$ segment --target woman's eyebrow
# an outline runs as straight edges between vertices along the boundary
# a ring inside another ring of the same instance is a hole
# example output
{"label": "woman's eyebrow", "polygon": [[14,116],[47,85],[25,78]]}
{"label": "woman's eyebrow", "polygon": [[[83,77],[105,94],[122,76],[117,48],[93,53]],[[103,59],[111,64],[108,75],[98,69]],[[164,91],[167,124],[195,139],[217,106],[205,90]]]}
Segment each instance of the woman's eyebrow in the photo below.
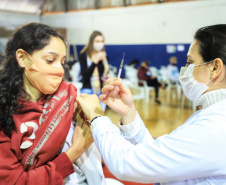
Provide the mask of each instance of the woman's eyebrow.
{"label": "woman's eyebrow", "polygon": [[[59,57],[59,54],[54,52],[49,52],[46,54],[51,54],[57,57]],[[61,58],[66,58],[66,56],[65,56]]]}
{"label": "woman's eyebrow", "polygon": [[60,55],[54,52],[47,52],[47,54],[51,54],[57,56],[58,57]]}

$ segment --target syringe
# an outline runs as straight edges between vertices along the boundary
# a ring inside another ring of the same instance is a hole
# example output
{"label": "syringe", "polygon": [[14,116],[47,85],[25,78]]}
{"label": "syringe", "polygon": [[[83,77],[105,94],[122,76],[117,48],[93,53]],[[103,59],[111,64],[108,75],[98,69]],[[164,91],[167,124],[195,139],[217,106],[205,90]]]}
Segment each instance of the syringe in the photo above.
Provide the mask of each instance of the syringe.
{"label": "syringe", "polygon": [[[119,71],[117,77],[118,81],[121,75],[123,65],[124,61],[125,52],[124,51],[123,57],[121,61],[120,68],[119,66]],[[116,92],[117,88],[118,89],[117,85],[114,92],[115,94]]]}

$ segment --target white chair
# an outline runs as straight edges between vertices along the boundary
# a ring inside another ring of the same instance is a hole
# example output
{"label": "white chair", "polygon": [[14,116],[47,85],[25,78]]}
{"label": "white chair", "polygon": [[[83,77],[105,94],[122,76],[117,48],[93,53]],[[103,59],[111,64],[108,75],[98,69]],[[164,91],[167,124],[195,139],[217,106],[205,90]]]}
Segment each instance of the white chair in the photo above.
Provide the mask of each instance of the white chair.
{"label": "white chair", "polygon": [[[174,99],[175,98],[177,94],[177,100],[181,99],[181,84],[180,86],[178,79],[179,81],[178,77],[179,79],[179,73],[177,68],[175,69],[171,67],[173,66],[168,66],[163,70],[166,70],[162,73],[166,76],[164,78],[166,79],[167,87],[167,99],[170,99],[171,95]],[[177,91],[172,91],[175,90]]]}
{"label": "white chair", "polygon": [[80,63],[78,62],[76,62],[72,67],[69,73],[71,77],[73,82],[77,82],[81,80],[82,78],[82,76],[80,74],[81,70]]}
{"label": "white chair", "polygon": [[159,70],[159,79],[158,77],[159,82],[167,82],[168,79],[167,74],[167,66],[161,66]]}
{"label": "white chair", "polygon": [[[174,84],[168,80],[167,85],[168,83],[167,88],[167,99],[170,99],[171,95],[174,99],[176,96],[177,93],[177,98],[178,100],[181,99],[181,84],[180,86],[179,82],[175,82],[175,84]],[[177,90],[176,91],[176,95],[174,90],[174,92],[173,93],[173,89]]]}
{"label": "white chair", "polygon": [[139,78],[138,82],[143,84],[145,92],[145,100],[148,104],[149,102],[150,97],[149,99],[149,97],[150,91],[154,90],[154,87],[148,86],[146,81],[144,80],[140,80]]}
{"label": "white chair", "polygon": [[[181,99],[181,87],[178,81],[174,82],[176,83],[171,83],[171,82],[168,77],[168,73],[167,66],[161,66],[159,72],[159,78],[161,82],[163,82],[167,83],[167,99],[169,100],[171,96],[174,98],[177,96],[177,99]],[[177,90],[175,91],[172,90]]]}
{"label": "white chair", "polygon": [[[135,94],[132,94],[134,100],[141,99],[145,99],[145,102],[148,103],[149,103],[149,92],[152,90],[154,90],[154,87],[152,87],[148,86],[146,81],[144,80],[139,80],[137,74],[137,69],[134,68],[129,66],[124,66],[125,70],[126,77],[130,84],[127,83],[127,87],[130,86],[129,87],[134,89],[139,92]],[[139,86],[139,83],[143,85],[141,86]]]}
{"label": "white chair", "polygon": [[79,96],[81,94],[80,91],[82,87],[83,84],[80,82],[79,82],[81,79],[82,78],[80,74],[81,70],[79,61],[78,63],[77,61],[72,67],[72,68],[69,73],[72,79],[72,81],[68,83],[72,83],[77,89],[77,95]]}
{"label": "white chair", "polygon": [[117,76],[117,67],[113,66],[109,64],[109,68],[108,75],[110,78],[116,78]]}
{"label": "white chair", "polygon": [[137,93],[132,93],[133,98],[134,100],[143,99],[145,98],[145,90],[144,86],[142,87],[141,88],[138,84],[137,69],[134,68],[130,66],[125,65],[125,67],[124,65],[126,79],[130,82],[126,84],[130,87],[128,88],[133,88],[136,92]]}
{"label": "white chair", "polygon": [[145,88],[144,86],[145,85],[141,86],[138,85],[139,81],[137,75],[135,76],[131,76],[129,79],[130,83],[131,81],[130,88],[132,88],[137,92],[132,94],[134,100],[145,99]]}
{"label": "white chair", "polygon": [[132,86],[132,82],[130,80],[126,79],[121,79],[123,84],[128,88],[130,88]]}
{"label": "white chair", "polygon": [[150,68],[149,66],[149,69],[151,73],[151,75],[157,78],[158,80],[159,76],[159,70],[155,67],[151,66]]}

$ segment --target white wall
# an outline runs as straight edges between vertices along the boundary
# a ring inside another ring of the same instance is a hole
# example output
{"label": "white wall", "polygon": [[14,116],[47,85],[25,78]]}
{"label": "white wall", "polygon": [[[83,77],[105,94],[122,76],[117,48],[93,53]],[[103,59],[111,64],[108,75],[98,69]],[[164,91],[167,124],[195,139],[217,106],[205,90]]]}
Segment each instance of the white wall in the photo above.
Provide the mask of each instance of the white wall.
{"label": "white wall", "polygon": [[9,30],[13,30],[18,27],[24,24],[32,22],[40,22],[40,17],[38,15],[22,14],[18,13],[2,12],[0,10],[0,25],[1,27],[5,27],[9,29]]}
{"label": "white wall", "polygon": [[166,43],[190,43],[196,30],[203,26],[221,23],[226,23],[226,0],[208,0],[204,1],[200,0],[201,1],[193,1],[173,3],[167,3],[152,5],[118,8],[99,10],[93,10],[62,14],[41,16],[41,22],[54,26],[68,28],[68,38],[71,43],[76,44],[86,44],[87,41],[90,34],[94,29],[103,32],[106,40],[106,44],[143,44]]}
{"label": "white wall", "polygon": [[4,38],[0,37],[0,53],[4,53],[5,47],[7,43],[8,39],[6,38]]}
{"label": "white wall", "polygon": [[[0,25],[1,27],[5,27],[8,30],[13,31],[20,26],[27,23],[34,22],[40,22],[40,17],[37,15],[22,14],[18,13],[0,12]],[[1,38],[0,39],[0,53],[4,52],[4,49],[8,40],[8,38],[3,38],[5,37]]]}

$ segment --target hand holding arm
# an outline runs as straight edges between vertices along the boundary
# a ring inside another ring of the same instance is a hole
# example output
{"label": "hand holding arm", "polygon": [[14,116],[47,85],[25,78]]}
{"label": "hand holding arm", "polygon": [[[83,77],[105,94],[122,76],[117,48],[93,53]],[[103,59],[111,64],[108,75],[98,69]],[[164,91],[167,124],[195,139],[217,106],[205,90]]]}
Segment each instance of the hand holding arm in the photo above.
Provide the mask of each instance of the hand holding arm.
{"label": "hand holding arm", "polygon": [[76,98],[76,100],[80,105],[84,113],[87,117],[90,121],[91,120],[96,117],[99,116],[103,116],[104,114],[102,109],[98,98],[95,94],[91,95],[85,94],[81,94],[80,96]]}
{"label": "hand holding arm", "polygon": [[81,109],[78,109],[78,112],[74,113],[76,114],[76,122],[79,124],[75,127],[75,131],[74,132],[72,146],[65,152],[71,161],[72,163],[82,155],[89,147],[92,144],[93,140],[93,139],[89,124],[88,124],[86,116],[84,114]]}
{"label": "hand holding arm", "polygon": [[101,61],[104,60],[102,61],[106,60],[106,52],[104,51],[99,51],[99,52],[93,55],[92,57],[92,61],[96,64],[97,64]]}

